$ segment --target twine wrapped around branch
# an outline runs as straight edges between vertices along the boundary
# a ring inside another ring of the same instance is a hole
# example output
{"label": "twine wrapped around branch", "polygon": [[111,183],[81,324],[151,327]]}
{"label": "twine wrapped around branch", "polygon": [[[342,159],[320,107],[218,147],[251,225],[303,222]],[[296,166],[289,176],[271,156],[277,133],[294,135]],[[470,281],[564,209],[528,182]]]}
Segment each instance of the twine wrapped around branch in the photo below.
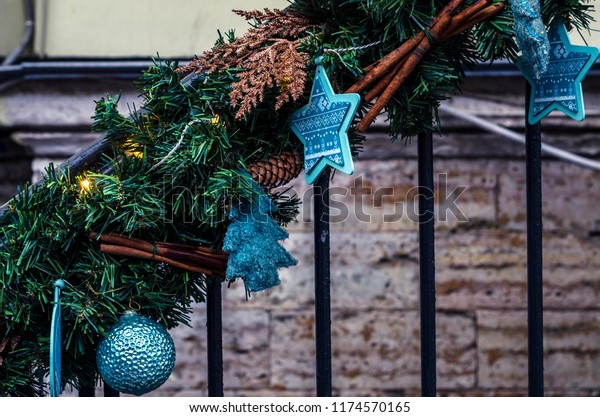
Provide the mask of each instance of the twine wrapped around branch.
{"label": "twine wrapped around branch", "polygon": [[[371,124],[418,65],[423,58],[435,44],[446,40],[470,28],[476,24],[488,19],[500,13],[504,8],[504,3],[500,2],[493,4],[493,0],[480,0],[454,15],[457,9],[464,4],[464,0],[452,0],[429,24],[430,29],[421,31],[414,37],[409,39],[378,62],[366,68],[367,73],[345,92],[361,94],[364,102],[370,102],[377,98],[373,105],[356,127],[357,131],[364,132]],[[367,89],[374,84],[371,90]]]}

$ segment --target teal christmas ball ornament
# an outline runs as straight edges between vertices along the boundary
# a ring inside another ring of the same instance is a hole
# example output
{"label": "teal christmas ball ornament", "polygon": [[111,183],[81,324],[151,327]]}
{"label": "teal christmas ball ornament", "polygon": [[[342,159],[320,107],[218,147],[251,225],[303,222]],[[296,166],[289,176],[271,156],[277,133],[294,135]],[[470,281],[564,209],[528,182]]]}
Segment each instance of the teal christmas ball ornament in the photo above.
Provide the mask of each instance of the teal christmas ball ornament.
{"label": "teal christmas ball ornament", "polygon": [[96,358],[98,371],[105,382],[114,389],[123,392],[140,396],[157,388],[165,382],[173,370],[176,355],[174,343],[171,337],[163,327],[151,319],[139,315],[132,311],[127,311],[109,331],[107,337],[102,340],[98,346]]}

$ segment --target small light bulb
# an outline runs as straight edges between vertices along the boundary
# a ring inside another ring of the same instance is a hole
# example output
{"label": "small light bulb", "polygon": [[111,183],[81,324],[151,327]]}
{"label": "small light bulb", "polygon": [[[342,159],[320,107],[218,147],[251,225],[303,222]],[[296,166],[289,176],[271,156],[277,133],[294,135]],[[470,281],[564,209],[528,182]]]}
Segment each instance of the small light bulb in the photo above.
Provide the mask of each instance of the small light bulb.
{"label": "small light bulb", "polygon": [[137,158],[142,159],[144,155],[144,153],[140,151],[128,151],[130,152],[126,152],[127,157],[128,156]]}
{"label": "small light bulb", "polygon": [[81,190],[90,191],[91,187],[91,183],[89,179],[84,179],[80,181],[80,187],[83,189]]}
{"label": "small light bulb", "polygon": [[[137,158],[142,159],[144,155],[143,151],[142,151],[125,150],[125,154],[129,157],[133,157]],[[128,148],[135,148],[135,144],[131,139],[127,139],[123,144],[123,147]]]}

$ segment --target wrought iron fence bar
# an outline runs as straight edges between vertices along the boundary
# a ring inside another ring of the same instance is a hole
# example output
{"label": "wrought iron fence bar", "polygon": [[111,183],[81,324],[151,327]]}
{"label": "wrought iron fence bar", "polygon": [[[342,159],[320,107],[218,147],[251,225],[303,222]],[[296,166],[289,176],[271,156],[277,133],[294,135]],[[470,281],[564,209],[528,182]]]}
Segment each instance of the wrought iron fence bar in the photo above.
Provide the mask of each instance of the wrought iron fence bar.
{"label": "wrought iron fence bar", "polygon": [[95,387],[91,386],[92,387],[88,387],[82,386],[84,387],[80,387],[79,392],[79,397],[95,397]]}
{"label": "wrought iron fence bar", "polygon": [[316,354],[316,390],[319,397],[332,397],[331,325],[330,292],[330,251],[329,192],[330,172],[327,170],[319,176],[313,189],[314,193],[314,218],[315,224],[314,231],[315,253],[315,310]]}
{"label": "wrought iron fence bar", "polygon": [[120,396],[120,392],[118,390],[114,389],[105,382],[104,383],[104,397],[118,397]]}
{"label": "wrought iron fence bar", "polygon": [[208,287],[206,304],[207,314],[207,333],[208,383],[208,395],[211,397],[221,397],[224,395],[223,390],[223,355],[222,332],[222,292],[221,281],[219,277],[211,277],[208,281]]}
{"label": "wrought iron fence bar", "polygon": [[[543,342],[543,277],[542,254],[542,176],[541,153],[541,126],[539,122],[533,125],[526,122],[526,172],[527,236],[527,272],[528,294],[528,379],[530,396],[544,396],[544,382],[543,365],[544,361]],[[529,111],[529,98],[531,94],[531,87],[527,82],[526,97],[526,121]]]}
{"label": "wrought iron fence bar", "polygon": [[436,321],[435,298],[435,259],[434,236],[434,197],[433,164],[433,138],[431,132],[425,132],[418,135],[418,170],[419,192],[419,237],[420,269],[420,313],[421,335],[421,385],[422,395],[426,397],[436,396],[437,387],[436,378]]}

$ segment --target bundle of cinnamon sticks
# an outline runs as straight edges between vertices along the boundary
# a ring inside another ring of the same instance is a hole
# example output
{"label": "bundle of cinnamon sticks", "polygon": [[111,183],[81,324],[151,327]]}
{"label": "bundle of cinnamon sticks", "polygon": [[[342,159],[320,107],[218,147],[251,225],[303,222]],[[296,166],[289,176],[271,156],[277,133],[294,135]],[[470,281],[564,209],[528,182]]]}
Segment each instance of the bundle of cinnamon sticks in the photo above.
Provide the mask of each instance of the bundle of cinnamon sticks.
{"label": "bundle of cinnamon sticks", "polygon": [[420,62],[435,44],[443,41],[470,28],[476,24],[488,19],[500,13],[504,8],[504,3],[493,3],[493,0],[480,0],[456,14],[456,10],[464,4],[464,0],[451,0],[447,6],[439,12],[430,23],[427,31],[422,31],[376,63],[366,68],[367,73],[345,92],[362,94],[363,101],[368,103],[377,98],[372,107],[356,127],[357,131],[362,132],[366,130]]}
{"label": "bundle of cinnamon sticks", "polygon": [[185,245],[162,242],[149,242],[112,233],[103,234],[91,233],[89,237],[100,242],[100,248],[101,252],[112,255],[127,256],[150,261],[164,262],[177,268],[192,272],[204,274],[208,276],[217,275],[224,276],[227,266],[228,254],[222,251],[199,246]]}

